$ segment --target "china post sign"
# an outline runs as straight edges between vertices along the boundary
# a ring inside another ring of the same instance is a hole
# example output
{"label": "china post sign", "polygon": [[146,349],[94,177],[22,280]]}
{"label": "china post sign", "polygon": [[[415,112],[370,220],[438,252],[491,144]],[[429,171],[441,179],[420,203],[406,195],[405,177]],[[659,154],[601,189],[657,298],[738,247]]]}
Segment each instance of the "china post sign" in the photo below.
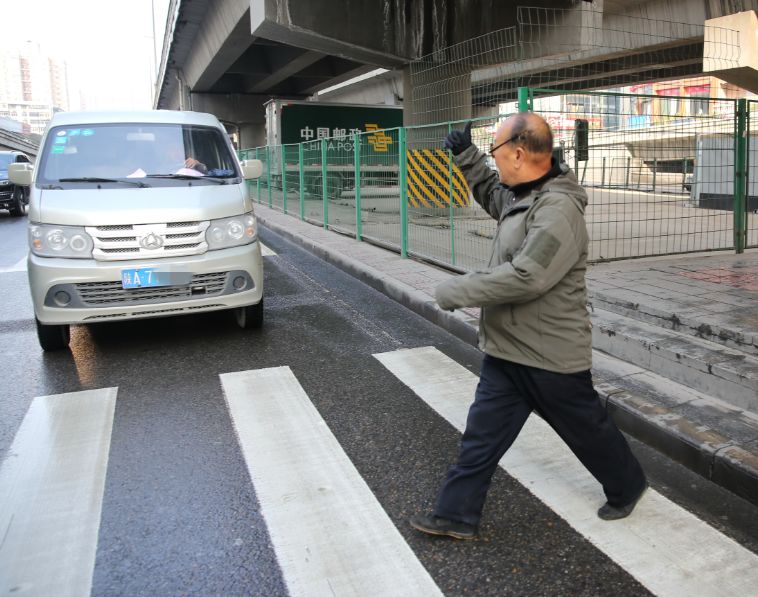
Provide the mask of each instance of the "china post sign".
{"label": "china post sign", "polygon": [[357,133],[372,132],[365,138],[375,153],[388,153],[393,142],[393,138],[382,130],[402,127],[402,109],[393,107],[324,105],[313,102],[305,104],[282,104],[280,109],[281,135],[281,144],[287,144],[316,141],[327,137],[330,146],[328,149],[352,151],[352,136]]}

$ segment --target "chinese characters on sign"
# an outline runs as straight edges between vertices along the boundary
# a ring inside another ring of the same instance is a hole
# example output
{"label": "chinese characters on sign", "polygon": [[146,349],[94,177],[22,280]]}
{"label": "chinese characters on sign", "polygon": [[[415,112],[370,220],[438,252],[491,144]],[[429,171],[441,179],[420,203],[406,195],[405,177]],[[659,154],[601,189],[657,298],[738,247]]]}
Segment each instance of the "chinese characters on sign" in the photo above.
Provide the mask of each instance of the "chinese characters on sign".
{"label": "chinese characters on sign", "polygon": [[[307,125],[300,130],[300,138],[304,141],[310,141],[314,139],[330,139],[330,149],[334,149],[331,146],[331,141],[336,141],[343,146],[346,142],[349,146],[341,147],[336,148],[341,149],[351,150],[351,146],[348,139],[354,135],[363,132],[358,128],[334,128],[331,130],[327,127],[315,127],[315,129]],[[388,152],[389,146],[393,143],[392,138],[379,128],[379,124],[365,123],[365,132],[374,132],[366,138],[376,152]]]}
{"label": "chinese characters on sign", "polygon": [[330,129],[327,127],[316,127],[315,131],[311,127],[307,125],[299,131],[302,141],[311,141],[314,137],[318,139],[325,138],[333,138],[340,139],[346,137],[349,133],[350,137],[354,134],[362,132],[360,128],[351,128],[348,133],[346,128],[334,128],[330,133]]}

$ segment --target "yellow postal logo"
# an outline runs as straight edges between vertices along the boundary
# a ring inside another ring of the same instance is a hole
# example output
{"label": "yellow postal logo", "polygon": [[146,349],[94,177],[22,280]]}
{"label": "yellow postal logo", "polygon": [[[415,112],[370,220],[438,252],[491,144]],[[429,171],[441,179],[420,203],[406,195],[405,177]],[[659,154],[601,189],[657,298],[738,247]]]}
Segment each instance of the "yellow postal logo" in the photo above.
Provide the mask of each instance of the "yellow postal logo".
{"label": "yellow postal logo", "polygon": [[368,136],[368,141],[372,146],[375,152],[387,152],[389,144],[392,144],[392,139],[390,136],[379,130],[379,126],[376,124],[367,124],[365,126],[367,132],[378,131]]}

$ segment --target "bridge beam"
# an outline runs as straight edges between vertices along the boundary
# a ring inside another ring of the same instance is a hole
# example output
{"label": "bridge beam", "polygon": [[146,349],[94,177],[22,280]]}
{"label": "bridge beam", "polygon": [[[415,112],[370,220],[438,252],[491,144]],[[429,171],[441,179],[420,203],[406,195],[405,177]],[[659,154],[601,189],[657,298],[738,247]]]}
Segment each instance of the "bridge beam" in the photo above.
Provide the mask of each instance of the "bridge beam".
{"label": "bridge beam", "polygon": [[707,20],[705,24],[703,59],[703,72],[714,76],[754,93],[758,93],[758,15],[752,10]]}

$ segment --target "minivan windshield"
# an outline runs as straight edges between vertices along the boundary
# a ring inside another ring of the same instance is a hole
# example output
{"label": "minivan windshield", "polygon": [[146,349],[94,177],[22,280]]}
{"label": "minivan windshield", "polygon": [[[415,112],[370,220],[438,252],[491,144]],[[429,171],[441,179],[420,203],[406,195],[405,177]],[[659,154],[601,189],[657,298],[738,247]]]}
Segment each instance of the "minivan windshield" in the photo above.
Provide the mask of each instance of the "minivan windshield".
{"label": "minivan windshield", "polygon": [[46,142],[39,159],[37,184],[48,184],[66,182],[86,183],[117,181],[124,179],[150,179],[187,184],[187,179],[229,179],[240,177],[236,160],[222,132],[213,127],[191,125],[123,123],[119,124],[95,124],[72,127],[54,127],[48,133]]}

